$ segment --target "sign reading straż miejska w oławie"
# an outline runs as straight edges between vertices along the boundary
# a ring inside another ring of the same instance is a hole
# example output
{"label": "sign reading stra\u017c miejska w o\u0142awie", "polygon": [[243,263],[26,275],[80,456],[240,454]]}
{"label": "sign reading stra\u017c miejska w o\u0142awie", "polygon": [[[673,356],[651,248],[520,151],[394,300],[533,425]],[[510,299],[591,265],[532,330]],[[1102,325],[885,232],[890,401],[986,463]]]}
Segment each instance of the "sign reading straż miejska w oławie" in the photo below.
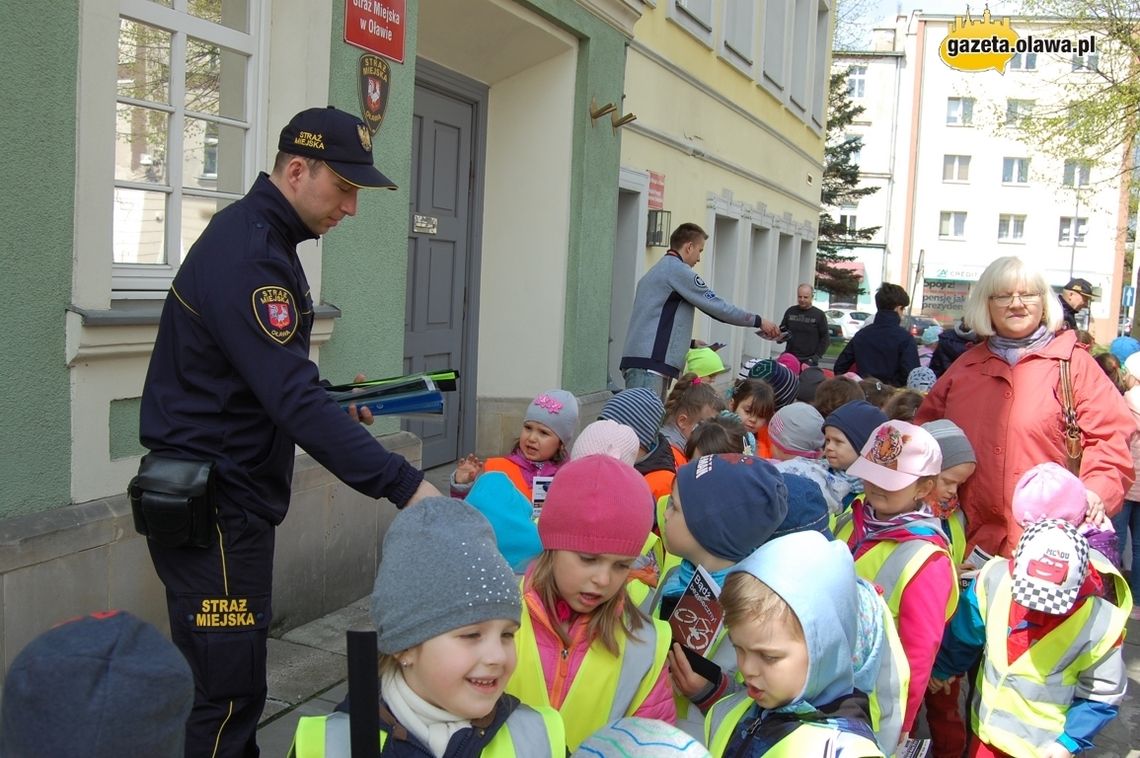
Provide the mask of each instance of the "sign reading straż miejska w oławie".
{"label": "sign reading stra\u017c miejska w o\u0142awie", "polygon": [[345,42],[399,63],[403,63],[405,54],[406,0],[345,0]]}

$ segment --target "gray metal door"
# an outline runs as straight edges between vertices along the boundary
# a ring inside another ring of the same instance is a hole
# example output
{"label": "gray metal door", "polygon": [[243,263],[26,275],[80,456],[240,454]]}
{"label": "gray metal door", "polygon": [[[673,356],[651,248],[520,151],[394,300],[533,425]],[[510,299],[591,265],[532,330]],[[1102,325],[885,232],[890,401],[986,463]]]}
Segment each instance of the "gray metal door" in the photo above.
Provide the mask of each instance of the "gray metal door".
{"label": "gray metal door", "polygon": [[[418,85],[415,91],[409,225],[404,369],[407,373],[453,368],[461,372],[460,384],[474,381],[474,372],[464,371],[465,293],[469,267],[473,105]],[[445,414],[441,420],[406,420],[402,426],[423,439],[423,465],[424,469],[454,461],[459,455],[461,392],[445,394]]]}

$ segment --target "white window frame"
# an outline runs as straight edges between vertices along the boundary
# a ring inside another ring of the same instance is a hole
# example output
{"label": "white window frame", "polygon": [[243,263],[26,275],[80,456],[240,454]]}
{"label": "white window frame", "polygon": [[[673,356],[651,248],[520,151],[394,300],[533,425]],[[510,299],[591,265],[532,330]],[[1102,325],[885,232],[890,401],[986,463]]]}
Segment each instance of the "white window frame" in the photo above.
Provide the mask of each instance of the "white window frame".
{"label": "white window frame", "polygon": [[847,236],[851,236],[857,229],[857,216],[852,212],[851,214],[840,214],[838,218],[838,223],[844,227]]}
{"label": "white window frame", "polygon": [[[256,174],[261,152],[258,137],[264,115],[260,111],[258,97],[266,55],[262,49],[263,15],[266,11],[264,0],[249,0],[248,32],[243,32],[186,14],[187,0],[173,0],[171,9],[147,0],[118,0],[118,15],[172,32],[169,91],[169,105],[160,108],[171,115],[167,146],[165,183],[161,185],[132,183],[114,179],[114,165],[107,179],[108,187],[163,192],[167,197],[163,231],[166,262],[162,264],[112,263],[112,291],[115,298],[157,298],[168,289],[183,256],[181,235],[182,197],[240,198],[242,193],[186,190],[183,182],[182,115],[198,118],[204,115],[185,110],[185,82],[184,75],[186,38],[191,37],[232,50],[246,56],[244,104],[244,120],[210,115],[207,120],[245,130],[241,187],[247,188]],[[133,100],[115,95],[109,104],[112,109],[119,104],[137,104]],[[114,221],[110,236],[106,241],[106,254],[110,259]],[[113,123],[106,144],[114,146],[115,132]],[[118,34],[111,44],[117,51]]]}
{"label": "white window frame", "polygon": [[[751,77],[756,58],[756,17],[758,9],[756,0],[724,0],[722,31],[720,45],[720,53],[723,58],[737,68]],[[740,39],[732,39],[735,34],[745,35]]]}
{"label": "white window frame", "polygon": [[1023,214],[999,214],[997,238],[999,242],[1014,244],[1025,244],[1025,230],[1026,216]]}
{"label": "white window frame", "polygon": [[1063,246],[1074,246],[1072,235],[1076,232],[1075,246],[1081,247],[1086,245],[1088,229],[1088,217],[1069,217],[1061,216],[1059,223],[1058,245]]}
{"label": "white window frame", "polygon": [[[940,211],[939,239],[946,240],[964,240],[966,228],[967,212],[963,211]],[[947,231],[944,234],[944,227]]]}
{"label": "white window frame", "polygon": [[1037,53],[1033,52],[1024,53],[1016,52],[1012,57],[1007,68],[1008,71],[1037,71]]}
{"label": "white window frame", "polygon": [[[958,154],[944,154],[943,165],[943,183],[959,183],[964,184],[969,182],[969,172],[971,160],[971,156]],[[947,179],[947,169],[951,169],[950,172],[951,176]]]}
{"label": "white window frame", "polygon": [[866,83],[866,77],[868,69],[867,65],[852,65],[848,71],[847,82],[847,92],[848,96],[854,99],[861,99],[865,97]]}
{"label": "white window frame", "polygon": [[779,99],[783,100],[787,84],[787,44],[791,35],[789,24],[792,15],[789,11],[793,0],[765,0],[762,25],[763,35],[761,53],[761,76],[760,83],[770,91]]}
{"label": "white window frame", "polygon": [[1006,104],[1006,110],[1005,125],[1013,127],[1017,126],[1032,113],[1035,107],[1036,101],[1032,99],[1018,98],[1008,98]]}
{"label": "white window frame", "polygon": [[953,96],[947,98],[946,126],[967,127],[972,126],[972,114],[975,103],[975,99],[971,97],[961,97]]}
{"label": "white window frame", "polygon": [[[1012,156],[1004,156],[1002,170],[1002,184],[1005,186],[1027,186],[1029,183],[1029,170],[1030,160],[1028,157]],[[1011,165],[1011,179],[1007,181],[1005,177],[1005,163],[1008,161],[1013,162]],[[1018,173],[1017,169],[1019,166],[1023,167],[1023,171]],[[1019,175],[1024,177],[1022,181],[1016,180]]]}
{"label": "white window frame", "polygon": [[1064,161],[1062,176],[1062,185],[1069,188],[1080,187],[1087,187],[1091,182],[1091,172],[1092,166],[1090,161],[1075,159],[1069,159]]}
{"label": "white window frame", "polygon": [[[711,49],[713,45],[713,24],[714,0],[669,0],[668,18]],[[702,14],[702,10],[694,5],[707,3],[708,8],[707,17]]]}
{"label": "white window frame", "polygon": [[1071,60],[1071,72],[1095,73],[1098,71],[1099,59],[1099,54],[1094,52],[1086,55],[1081,55],[1074,53]]}

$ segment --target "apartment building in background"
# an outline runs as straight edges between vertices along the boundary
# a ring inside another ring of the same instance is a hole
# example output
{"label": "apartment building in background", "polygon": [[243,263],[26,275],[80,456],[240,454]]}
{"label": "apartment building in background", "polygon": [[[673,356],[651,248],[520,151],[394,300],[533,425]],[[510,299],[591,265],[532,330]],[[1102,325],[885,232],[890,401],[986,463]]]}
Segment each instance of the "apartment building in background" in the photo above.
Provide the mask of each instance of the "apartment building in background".
{"label": "apartment building in background", "polygon": [[[867,109],[849,131],[863,138],[860,166],[864,182],[881,188],[854,207],[832,211],[855,216],[859,227],[881,226],[876,238],[852,251],[867,272],[865,300],[883,280],[903,284],[912,294],[912,309],[948,323],[959,316],[971,287],[988,264],[999,256],[1020,255],[1042,268],[1056,290],[1074,276],[1087,279],[1103,293],[1088,313],[1090,327],[1100,343],[1115,338],[1121,295],[1127,203],[1122,204],[1119,160],[1096,164],[1045,153],[1027,140],[1017,124],[1039,110],[1063,108],[1068,85],[1095,74],[1103,52],[1086,55],[1029,52],[1012,56],[1003,74],[993,70],[970,72],[953,69],[939,57],[939,47],[955,23],[955,17],[914,13],[874,29],[871,50],[835,52],[833,68],[848,71],[848,93]],[[1064,37],[1072,33],[1053,30],[1045,20],[1013,17],[1009,23],[1021,36]]]}

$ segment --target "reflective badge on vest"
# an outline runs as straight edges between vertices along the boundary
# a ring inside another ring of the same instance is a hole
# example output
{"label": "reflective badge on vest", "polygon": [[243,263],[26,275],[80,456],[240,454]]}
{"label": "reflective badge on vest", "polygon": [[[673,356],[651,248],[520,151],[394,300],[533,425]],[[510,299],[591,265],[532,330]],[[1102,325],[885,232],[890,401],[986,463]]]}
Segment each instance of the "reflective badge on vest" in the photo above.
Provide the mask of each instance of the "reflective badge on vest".
{"label": "reflective badge on vest", "polygon": [[252,303],[255,317],[259,325],[268,336],[280,344],[286,344],[296,333],[298,320],[292,294],[286,288],[275,286],[266,286],[256,289],[252,294]]}

